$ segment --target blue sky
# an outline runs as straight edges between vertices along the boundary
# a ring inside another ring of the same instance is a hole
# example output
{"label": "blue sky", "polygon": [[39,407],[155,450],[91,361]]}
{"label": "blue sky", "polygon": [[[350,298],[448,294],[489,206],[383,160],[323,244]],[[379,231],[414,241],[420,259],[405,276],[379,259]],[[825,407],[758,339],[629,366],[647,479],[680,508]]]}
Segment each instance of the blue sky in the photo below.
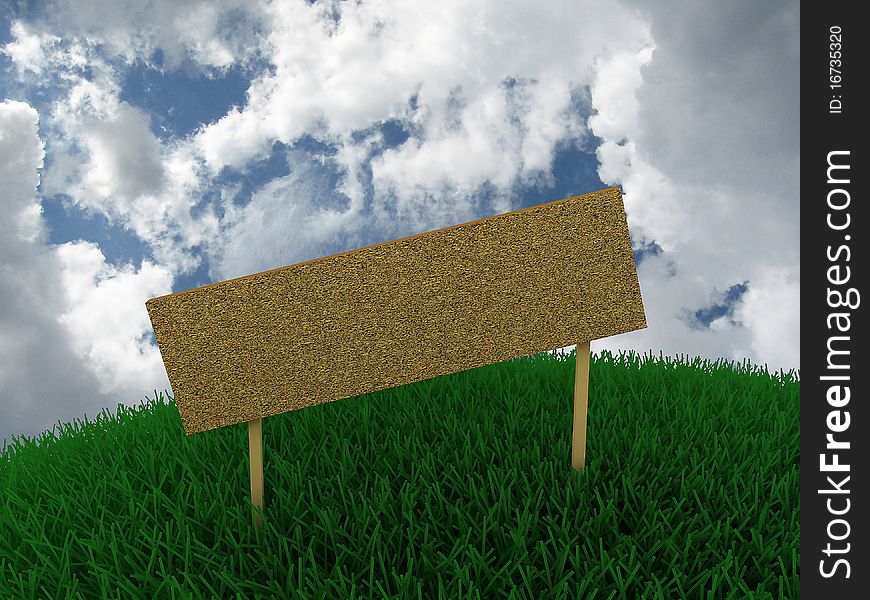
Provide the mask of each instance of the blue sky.
{"label": "blue sky", "polygon": [[572,3],[546,11],[521,3],[458,4],[445,13],[443,3],[421,3],[414,11],[399,4],[214,2],[183,5],[161,0],[149,4],[66,0],[38,6],[0,4],[0,144],[3,228],[0,265],[19,279],[0,283],[0,326],[9,351],[0,354],[0,436],[37,435],[53,425],[137,401],[169,386],[143,306],[148,298],[616,185],[624,192],[649,329],[593,342],[593,352],[606,348],[754,361],[773,370],[799,368],[798,9],[796,1],[726,7],[663,2],[655,10],[628,3]]}

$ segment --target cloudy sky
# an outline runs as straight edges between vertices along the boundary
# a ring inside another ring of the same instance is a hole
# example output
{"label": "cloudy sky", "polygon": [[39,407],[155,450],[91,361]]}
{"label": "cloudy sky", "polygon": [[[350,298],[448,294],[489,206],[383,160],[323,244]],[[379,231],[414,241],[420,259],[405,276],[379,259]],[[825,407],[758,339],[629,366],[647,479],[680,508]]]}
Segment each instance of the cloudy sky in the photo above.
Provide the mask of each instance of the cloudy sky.
{"label": "cloudy sky", "polygon": [[305,2],[77,0],[26,2],[0,0],[0,438],[38,435],[54,425],[137,404],[169,385],[144,307],[149,298],[608,187],[622,184],[649,329],[592,342],[593,353],[608,348],[749,361],[773,370],[799,368],[799,5],[797,1],[662,0],[651,7],[635,1],[419,1]]}

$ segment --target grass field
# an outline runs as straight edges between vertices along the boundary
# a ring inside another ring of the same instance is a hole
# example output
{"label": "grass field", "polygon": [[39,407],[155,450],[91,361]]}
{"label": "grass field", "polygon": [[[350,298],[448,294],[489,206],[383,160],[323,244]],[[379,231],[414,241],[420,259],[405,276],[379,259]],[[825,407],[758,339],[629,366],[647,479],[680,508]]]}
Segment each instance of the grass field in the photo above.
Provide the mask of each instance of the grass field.
{"label": "grass field", "polygon": [[0,453],[0,598],[529,598],[664,598],[799,598],[799,382],[796,373],[772,375],[752,365],[601,352],[591,358],[586,477],[569,469],[574,355],[541,354],[264,419],[265,524],[259,540],[251,523],[245,424],[185,437],[175,404],[159,401],[68,427],[60,439]]}

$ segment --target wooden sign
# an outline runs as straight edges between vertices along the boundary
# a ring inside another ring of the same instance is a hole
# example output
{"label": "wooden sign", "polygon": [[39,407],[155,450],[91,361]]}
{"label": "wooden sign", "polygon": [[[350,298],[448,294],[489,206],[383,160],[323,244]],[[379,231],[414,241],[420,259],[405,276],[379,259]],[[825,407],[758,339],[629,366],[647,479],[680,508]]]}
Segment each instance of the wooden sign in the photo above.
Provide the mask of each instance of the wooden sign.
{"label": "wooden sign", "polygon": [[[578,343],[578,374],[582,366],[581,350],[585,348],[588,372],[588,341],[647,327],[620,188],[611,188],[148,300],[146,305],[187,435],[243,422],[252,423],[269,416]],[[581,432],[574,431],[585,439],[585,399]]]}

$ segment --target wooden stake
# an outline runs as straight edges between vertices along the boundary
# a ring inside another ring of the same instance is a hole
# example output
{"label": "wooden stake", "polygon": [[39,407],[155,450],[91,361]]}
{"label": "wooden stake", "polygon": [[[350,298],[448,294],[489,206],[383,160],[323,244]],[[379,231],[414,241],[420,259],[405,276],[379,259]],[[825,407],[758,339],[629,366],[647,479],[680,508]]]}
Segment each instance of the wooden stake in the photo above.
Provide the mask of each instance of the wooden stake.
{"label": "wooden stake", "polygon": [[590,342],[577,343],[575,352],[576,360],[574,396],[574,405],[572,443],[572,466],[576,471],[585,472],[586,438],[590,357]]}
{"label": "wooden stake", "polygon": [[[264,504],[263,500],[264,486],[262,427],[262,417],[248,422],[249,451],[251,496],[252,504],[263,510]],[[262,526],[262,522],[260,517],[252,508],[252,513],[254,525],[259,531]]]}

